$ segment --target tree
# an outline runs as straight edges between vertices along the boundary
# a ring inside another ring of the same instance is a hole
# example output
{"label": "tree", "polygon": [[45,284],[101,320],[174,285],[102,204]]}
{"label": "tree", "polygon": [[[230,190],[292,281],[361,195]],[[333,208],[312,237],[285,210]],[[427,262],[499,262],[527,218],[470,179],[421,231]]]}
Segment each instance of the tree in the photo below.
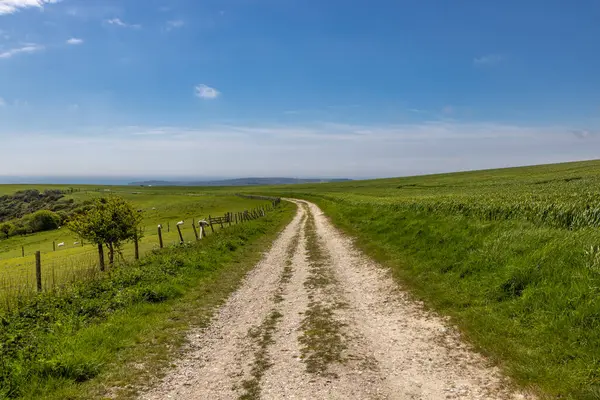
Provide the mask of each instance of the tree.
{"label": "tree", "polygon": [[124,242],[138,240],[141,236],[140,224],[142,220],[142,215],[127,201],[117,196],[111,196],[109,197],[96,200],[87,212],[79,215],[67,224],[68,228],[82,238],[98,245],[101,269],[104,270],[104,259],[103,246],[107,247],[109,255],[109,264],[113,265],[115,251],[120,252],[121,247]]}
{"label": "tree", "polygon": [[5,223],[0,224],[0,232],[6,236],[6,239],[8,239],[11,232],[14,228],[14,225],[10,223],[7,222]]}
{"label": "tree", "polygon": [[61,218],[58,214],[48,210],[40,210],[26,217],[31,232],[36,232],[52,230],[56,229],[60,226]]}

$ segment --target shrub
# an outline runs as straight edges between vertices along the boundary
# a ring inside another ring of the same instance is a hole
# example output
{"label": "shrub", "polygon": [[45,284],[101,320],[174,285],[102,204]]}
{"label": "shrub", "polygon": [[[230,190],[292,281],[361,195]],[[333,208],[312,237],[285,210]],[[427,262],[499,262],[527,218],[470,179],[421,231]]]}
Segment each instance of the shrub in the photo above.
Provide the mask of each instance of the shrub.
{"label": "shrub", "polygon": [[31,232],[35,232],[46,231],[56,229],[60,226],[61,221],[61,217],[57,214],[51,211],[47,210],[41,210],[32,214],[26,218]]}

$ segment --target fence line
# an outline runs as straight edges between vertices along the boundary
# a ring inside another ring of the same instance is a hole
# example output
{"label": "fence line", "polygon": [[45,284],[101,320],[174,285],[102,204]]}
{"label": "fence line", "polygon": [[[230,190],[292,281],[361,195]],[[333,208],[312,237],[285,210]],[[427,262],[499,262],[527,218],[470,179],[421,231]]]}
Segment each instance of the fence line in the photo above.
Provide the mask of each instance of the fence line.
{"label": "fence line", "polygon": [[[207,228],[210,227],[212,234],[216,233],[214,227],[219,226],[221,230],[229,226],[246,223],[265,216],[267,212],[271,211],[279,205],[281,200],[277,198],[258,196],[251,196],[241,195],[241,197],[260,200],[271,200],[270,204],[257,207],[238,212],[228,212],[221,216],[214,217],[209,215],[206,220],[198,220],[192,219],[192,224],[195,240],[199,241],[207,236]],[[49,287],[55,288],[57,284],[55,274],[56,262],[63,264],[71,257],[81,257],[80,263],[82,267],[80,272],[77,268],[66,272],[70,279],[66,279],[66,283],[78,280],[83,280],[87,276],[97,276],[98,264],[94,262],[90,262],[90,258],[85,263],[82,256],[91,256],[95,253],[101,267],[103,263],[104,250],[100,251],[100,245],[97,251],[86,251],[61,259],[50,260],[52,284],[48,284],[48,275],[44,286],[42,254],[39,250],[35,252],[35,289],[40,292]],[[15,289],[21,294],[27,291],[28,286],[32,292],[30,274],[27,270],[23,270],[26,279],[27,283],[18,278],[13,283],[11,279],[6,279],[0,282],[0,292]],[[184,220],[178,222],[176,226],[180,244],[185,243],[181,229],[184,225]],[[164,245],[162,223],[158,228],[158,248],[162,249]],[[139,241],[137,236],[134,240],[134,259],[139,260]],[[19,263],[19,267],[27,267],[26,263]],[[167,232],[170,232],[170,224],[167,222]],[[62,270],[61,276],[66,273]],[[121,264],[118,260],[115,264]],[[198,223],[198,231],[196,225]]]}

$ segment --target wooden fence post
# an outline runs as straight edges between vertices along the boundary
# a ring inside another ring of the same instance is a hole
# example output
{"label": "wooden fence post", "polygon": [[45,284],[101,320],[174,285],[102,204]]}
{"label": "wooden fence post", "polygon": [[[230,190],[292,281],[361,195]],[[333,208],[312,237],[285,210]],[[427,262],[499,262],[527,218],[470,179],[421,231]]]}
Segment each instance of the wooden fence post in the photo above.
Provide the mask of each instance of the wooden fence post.
{"label": "wooden fence post", "polygon": [[194,220],[193,221],[192,225],[194,233],[194,234],[197,242],[199,239],[198,233],[197,231]]}
{"label": "wooden fence post", "polygon": [[162,230],[162,225],[158,225],[158,231],[159,243],[161,250],[163,247]]}
{"label": "wooden fence post", "polygon": [[198,221],[199,227],[199,237],[201,241],[205,236],[206,238],[205,226],[203,221],[201,220],[202,221]]}
{"label": "wooden fence post", "polygon": [[139,260],[139,244],[138,235],[136,234],[134,238],[134,252],[135,260]]}
{"label": "wooden fence post", "polygon": [[209,214],[209,219],[208,221],[212,232],[214,233],[214,227],[213,229],[212,219],[210,215]]}
{"label": "wooden fence post", "polygon": [[180,244],[183,244],[184,242],[182,234],[180,227],[180,226],[181,225],[177,224],[177,228],[180,240]]}
{"label": "wooden fence post", "polygon": [[24,247],[23,245],[22,247],[22,257],[24,257],[25,256]]}
{"label": "wooden fence post", "polygon": [[224,221],[225,217],[223,217],[220,219],[220,223],[222,230],[224,227]]}
{"label": "wooden fence post", "polygon": [[236,211],[235,215],[234,219],[235,217],[235,223],[237,226],[238,222],[238,214]]}
{"label": "wooden fence post", "polygon": [[168,230],[167,230],[169,234],[170,230],[170,223],[168,220]]}
{"label": "wooden fence post", "polygon": [[99,258],[99,262],[100,270],[103,271],[105,270],[105,266],[104,255],[103,246],[100,242],[97,247],[98,247]]}
{"label": "wooden fence post", "polygon": [[228,213],[228,223],[230,227],[232,224],[232,213]]}
{"label": "wooden fence post", "polygon": [[41,255],[40,251],[36,251],[35,255],[36,263],[36,276],[37,290],[38,292],[42,292],[42,285],[41,264]]}
{"label": "wooden fence post", "polygon": [[55,241],[53,241],[53,251],[56,251],[56,248]]}

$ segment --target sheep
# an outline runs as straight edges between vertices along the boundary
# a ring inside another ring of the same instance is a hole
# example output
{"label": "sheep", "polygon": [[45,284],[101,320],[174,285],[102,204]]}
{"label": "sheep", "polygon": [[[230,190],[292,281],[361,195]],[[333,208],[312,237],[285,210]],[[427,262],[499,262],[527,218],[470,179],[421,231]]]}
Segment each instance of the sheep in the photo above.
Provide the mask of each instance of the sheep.
{"label": "sheep", "polygon": [[158,226],[159,229],[162,229],[162,225],[160,223]]}
{"label": "sheep", "polygon": [[66,244],[63,242],[59,243],[58,242],[57,247],[62,247]]}
{"label": "sheep", "polygon": [[74,245],[78,245],[81,243],[77,241],[72,244]]}
{"label": "sheep", "polygon": [[156,207],[152,207],[152,210],[156,210]]}
{"label": "sheep", "polygon": [[178,221],[176,225],[179,225],[177,226],[182,225],[184,224],[184,221],[179,221],[179,223]]}

